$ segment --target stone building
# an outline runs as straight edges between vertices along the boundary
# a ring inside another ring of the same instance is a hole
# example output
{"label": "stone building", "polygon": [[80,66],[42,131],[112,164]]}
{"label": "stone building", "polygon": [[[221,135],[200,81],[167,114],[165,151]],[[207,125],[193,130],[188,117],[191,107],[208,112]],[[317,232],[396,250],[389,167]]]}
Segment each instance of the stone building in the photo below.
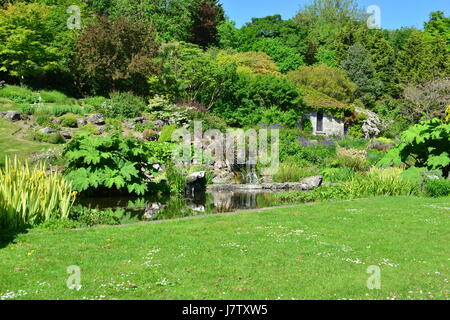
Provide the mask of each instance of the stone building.
{"label": "stone building", "polygon": [[324,94],[310,88],[303,90],[304,95],[303,99],[308,107],[309,111],[304,114],[300,125],[304,127],[305,120],[309,120],[312,127],[312,133],[316,135],[337,136],[344,136],[346,133],[345,116],[353,113],[353,107],[347,104],[338,101]]}

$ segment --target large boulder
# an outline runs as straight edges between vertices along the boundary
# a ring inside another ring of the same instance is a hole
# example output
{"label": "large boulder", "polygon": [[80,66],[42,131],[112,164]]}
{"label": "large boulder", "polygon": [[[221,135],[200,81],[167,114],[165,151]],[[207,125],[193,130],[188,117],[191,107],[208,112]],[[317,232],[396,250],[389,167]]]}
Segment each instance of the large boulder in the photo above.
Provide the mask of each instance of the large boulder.
{"label": "large boulder", "polygon": [[235,176],[234,173],[229,170],[225,169],[215,169],[214,172],[214,178],[212,182],[215,183],[231,183],[235,180]]}
{"label": "large boulder", "polygon": [[302,185],[304,190],[311,190],[322,185],[323,180],[323,176],[312,176],[314,177],[309,177],[304,179],[301,181],[301,185]]}
{"label": "large boulder", "polygon": [[206,183],[206,172],[204,171],[200,171],[202,172],[196,172],[191,174],[186,178],[186,182],[187,184]]}
{"label": "large boulder", "polygon": [[186,179],[186,195],[189,196],[195,196],[195,193],[205,191],[207,182],[206,181],[206,174],[205,170],[200,172],[196,172],[189,175]]}
{"label": "large boulder", "polygon": [[81,127],[87,124],[87,121],[83,118],[79,117],[81,118],[77,118],[76,120],[77,122],[77,126],[80,127]]}
{"label": "large boulder", "polygon": [[162,129],[165,125],[165,123],[163,121],[159,120],[154,120],[149,122],[152,123],[155,127],[157,129]]}
{"label": "large boulder", "polygon": [[21,120],[21,113],[18,111],[5,111],[7,112],[2,112],[1,114],[4,119],[8,121],[16,121]]}
{"label": "large boulder", "polygon": [[72,139],[73,136],[71,132],[67,130],[64,130],[60,132],[61,134],[64,138],[70,140],[68,139]]}
{"label": "large boulder", "polygon": [[97,113],[96,114],[92,114],[88,119],[87,122],[96,125],[103,125],[105,124],[105,120],[103,114]]}
{"label": "large boulder", "polygon": [[146,118],[144,117],[137,117],[133,119],[130,120],[134,123],[136,124],[140,123],[138,124],[143,124],[145,122]]}
{"label": "large boulder", "polygon": [[45,134],[50,134],[55,133],[58,131],[54,129],[49,127],[46,127],[41,129],[40,128],[39,132]]}

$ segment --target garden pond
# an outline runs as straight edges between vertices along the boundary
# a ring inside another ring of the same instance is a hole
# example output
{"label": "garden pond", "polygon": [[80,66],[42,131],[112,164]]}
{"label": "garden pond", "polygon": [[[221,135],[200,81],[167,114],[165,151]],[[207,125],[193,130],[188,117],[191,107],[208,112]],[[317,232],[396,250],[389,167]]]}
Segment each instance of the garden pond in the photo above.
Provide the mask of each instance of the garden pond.
{"label": "garden pond", "polygon": [[210,215],[248,209],[257,209],[279,205],[279,200],[275,199],[273,192],[254,191],[232,192],[209,192],[198,193],[193,197],[142,197],[138,198],[134,197],[116,197],[84,198],[79,198],[75,205],[93,209],[106,210],[112,210],[127,217],[127,220],[141,221],[167,220],[202,215]]}

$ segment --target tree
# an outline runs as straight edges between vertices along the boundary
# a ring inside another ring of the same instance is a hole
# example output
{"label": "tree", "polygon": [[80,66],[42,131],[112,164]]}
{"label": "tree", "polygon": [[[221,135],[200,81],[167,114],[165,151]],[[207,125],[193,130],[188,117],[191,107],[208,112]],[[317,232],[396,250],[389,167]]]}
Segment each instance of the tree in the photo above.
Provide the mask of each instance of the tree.
{"label": "tree", "polygon": [[238,49],[241,51],[247,51],[252,50],[253,43],[257,42],[260,38],[275,38],[281,41],[285,46],[296,50],[300,55],[304,55],[307,49],[307,45],[305,41],[307,35],[305,29],[301,28],[301,26],[291,20],[283,20],[279,14],[260,18],[252,18],[251,22],[247,24],[239,30],[240,43]]}
{"label": "tree", "polygon": [[256,52],[228,53],[224,51],[220,51],[217,56],[217,60],[221,63],[225,64],[234,63],[237,65],[237,71],[239,72],[251,74],[270,74],[279,75],[280,73],[274,61],[266,54],[262,52]]}
{"label": "tree", "polygon": [[286,46],[277,38],[260,38],[257,42],[253,43],[251,50],[256,51],[263,52],[270,56],[275,62],[280,71],[283,73],[296,69],[303,65],[304,65],[303,57],[294,49]]}
{"label": "tree", "polygon": [[324,47],[320,47],[317,51],[314,58],[318,65],[323,64],[324,64],[331,67],[336,67],[337,65],[337,54],[336,50],[331,50]]}
{"label": "tree", "polygon": [[429,21],[425,23],[425,27],[424,28],[425,32],[435,35],[437,34],[441,36],[447,42],[447,47],[450,51],[450,17],[445,17],[444,12],[441,11],[431,12],[430,16]]}
{"label": "tree", "polygon": [[384,84],[384,92],[388,94],[394,94],[394,71],[393,67],[395,59],[394,50],[389,43],[384,37],[382,30],[375,30],[371,36],[368,45],[368,49],[371,53],[371,57],[375,71],[375,78],[380,81]]}
{"label": "tree", "polygon": [[191,28],[191,42],[205,48],[218,43],[218,25],[224,21],[224,11],[221,4],[218,3],[218,0],[198,0],[198,2],[193,10],[193,24]]}
{"label": "tree", "polygon": [[353,82],[357,84],[358,88],[356,91],[356,96],[360,98],[367,107],[372,108],[379,96],[382,85],[380,81],[375,78],[375,69],[369,52],[360,44],[356,44],[349,48],[347,58],[341,62],[342,69],[346,71]]}
{"label": "tree", "polygon": [[304,66],[295,71],[288,72],[287,78],[292,82],[299,87],[307,86],[312,88],[340,101],[347,102],[353,101],[355,92],[357,88],[356,84],[352,82],[346,72],[336,68],[330,67],[326,65],[319,65],[315,66]]}
{"label": "tree", "polygon": [[350,20],[340,29],[336,41],[335,39],[334,48],[336,52],[336,64],[340,65],[340,64],[347,56],[349,48],[356,43],[365,43],[365,37],[366,35],[364,31],[367,28],[366,25],[359,21]]}
{"label": "tree", "polygon": [[307,32],[296,23],[290,20],[282,20],[281,15],[275,15],[262,18],[255,18],[240,29],[236,28],[233,23],[227,22],[219,26],[220,34],[220,44],[221,48],[232,48],[242,52],[255,51],[267,53],[275,61],[280,71],[284,72],[295,69],[299,66],[304,64],[303,57],[307,50],[307,46],[305,40]]}
{"label": "tree", "polygon": [[62,15],[58,7],[51,6],[39,3],[18,3],[16,4],[8,4],[4,9],[0,9],[0,71],[4,72],[18,79],[25,80],[29,80],[38,76],[42,76],[52,71],[63,70],[68,71],[68,63],[69,58],[72,53],[72,44],[71,39],[75,31],[69,30],[66,26],[67,14]]}
{"label": "tree", "polygon": [[299,90],[289,81],[286,78],[270,74],[259,75],[255,75],[240,73],[237,79],[227,86],[217,100],[212,110],[215,114],[225,119],[229,125],[236,126],[248,126],[258,124],[267,110],[280,111],[276,113],[284,113],[290,119],[292,114],[302,111],[303,101]]}
{"label": "tree", "polygon": [[152,27],[144,24],[130,21],[120,18],[106,18],[102,17],[96,22],[91,24],[81,32],[77,40],[74,61],[80,87],[88,89],[91,93],[100,94],[106,94],[114,90],[133,91],[139,94],[145,94],[147,89],[146,82],[147,76],[155,73],[157,69],[153,60],[157,54],[159,45],[156,40],[156,33]]}
{"label": "tree", "polygon": [[165,0],[115,0],[109,11],[111,17],[116,18],[123,18],[146,25],[151,24],[156,28],[158,35],[162,41],[189,41],[191,38],[191,33],[194,21],[194,9],[197,8],[196,4],[198,0],[173,0],[169,1]]}
{"label": "tree", "polygon": [[439,34],[433,35],[416,30],[414,30],[401,48],[400,48],[395,66],[397,77],[400,83],[407,84],[420,84],[433,78],[447,76],[449,75],[450,51],[448,51],[444,40]]}
{"label": "tree", "polygon": [[236,28],[235,22],[227,19],[226,19],[220,23],[217,28],[218,29],[218,33],[219,41],[218,46],[221,48],[235,48],[235,49],[239,47],[239,29]]}
{"label": "tree", "polygon": [[307,41],[319,47],[324,46],[328,49],[334,49],[339,37],[340,30],[350,22],[364,21],[365,16],[355,0],[313,0],[311,4],[305,5],[292,20],[294,21],[307,30]]}
{"label": "tree", "polygon": [[237,77],[236,68],[236,64],[232,63],[221,63],[215,59],[214,52],[205,52],[199,47],[193,44],[176,42],[162,45],[158,59],[161,71],[160,75],[149,80],[152,94],[166,94],[173,100],[189,104],[201,102],[208,109],[210,109],[225,89],[233,83]]}
{"label": "tree", "polygon": [[409,86],[404,89],[404,97],[407,103],[405,108],[403,110],[404,116],[411,120],[413,122],[417,122],[423,120],[429,120],[436,118],[445,119],[445,108],[447,107],[450,100],[450,78],[443,78],[441,79],[434,79],[422,84]]}

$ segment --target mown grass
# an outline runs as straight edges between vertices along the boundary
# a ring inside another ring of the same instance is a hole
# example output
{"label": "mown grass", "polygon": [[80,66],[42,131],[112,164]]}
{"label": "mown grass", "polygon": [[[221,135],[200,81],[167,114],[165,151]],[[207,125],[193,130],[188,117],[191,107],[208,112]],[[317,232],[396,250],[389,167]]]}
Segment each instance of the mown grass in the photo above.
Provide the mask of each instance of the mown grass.
{"label": "mown grass", "polygon": [[49,148],[54,147],[54,145],[26,140],[19,137],[14,134],[21,128],[13,123],[12,123],[0,118],[0,167],[4,166],[5,156],[8,155],[16,155],[20,159],[25,159],[29,157],[33,153],[37,152],[41,152]]}
{"label": "mown grass", "polygon": [[[6,234],[0,249],[0,297],[9,291],[12,296],[20,290],[24,290],[18,299],[449,299],[450,199],[433,199],[409,197],[380,198],[324,203],[279,209],[271,209],[195,219],[118,227],[110,227],[82,230],[42,231],[35,229],[17,236],[13,244]],[[81,267],[81,291],[69,290],[65,284],[69,276],[66,271],[71,264]],[[380,266],[382,285],[381,290],[370,290],[366,287],[368,266]]]}

